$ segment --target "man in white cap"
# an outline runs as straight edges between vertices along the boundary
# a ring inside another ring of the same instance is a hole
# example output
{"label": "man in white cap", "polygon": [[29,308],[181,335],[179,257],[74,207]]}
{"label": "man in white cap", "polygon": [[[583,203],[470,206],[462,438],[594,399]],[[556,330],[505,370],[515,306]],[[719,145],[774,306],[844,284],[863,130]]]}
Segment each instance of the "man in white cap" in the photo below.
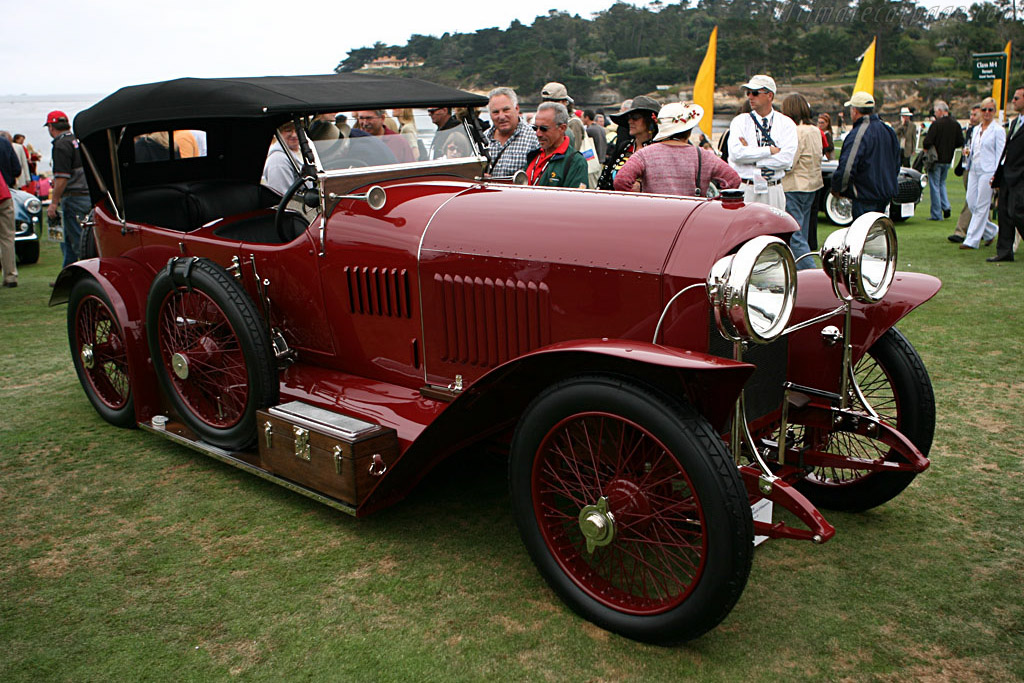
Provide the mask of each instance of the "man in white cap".
{"label": "man in white cap", "polygon": [[767,204],[784,211],[786,203],[781,182],[787,171],[792,167],[797,147],[797,126],[790,118],[773,109],[773,103],[777,89],[774,79],[766,75],[756,75],[741,87],[745,90],[752,112],[737,115],[730,124],[728,147],[730,164],[740,176],[745,201]]}
{"label": "man in white cap", "polygon": [[895,131],[874,113],[875,102],[872,95],[864,91],[857,91],[845,105],[851,108],[852,126],[844,141],[838,166],[832,177],[831,193],[852,199],[852,213],[854,220],[866,212],[876,211],[886,213],[892,198],[896,195],[900,161],[900,146]]}
{"label": "man in white cap", "polygon": [[566,108],[569,115],[568,132],[572,148],[580,152],[586,133],[583,121],[574,114],[574,101],[568,94],[564,84],[557,82],[551,82],[542,87],[541,96],[543,102],[553,102],[563,104]]}
{"label": "man in white cap", "polygon": [[895,131],[901,146],[901,166],[910,166],[911,160],[916,150],[917,132],[917,124],[912,121],[913,112],[905,106],[900,109],[900,123],[896,126]]}

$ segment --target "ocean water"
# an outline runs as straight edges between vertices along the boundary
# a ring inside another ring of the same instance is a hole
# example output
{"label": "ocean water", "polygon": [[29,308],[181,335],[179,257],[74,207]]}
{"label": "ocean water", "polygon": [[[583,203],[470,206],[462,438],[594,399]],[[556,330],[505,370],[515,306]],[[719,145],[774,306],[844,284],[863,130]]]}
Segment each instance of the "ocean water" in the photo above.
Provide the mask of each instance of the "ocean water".
{"label": "ocean water", "polygon": [[38,167],[38,171],[50,171],[51,138],[44,125],[48,112],[55,110],[64,111],[72,122],[76,114],[98,102],[104,95],[76,95],[52,95],[22,96],[0,95],[0,130],[7,130],[13,135],[19,133],[24,134],[28,143],[43,156],[43,160]]}

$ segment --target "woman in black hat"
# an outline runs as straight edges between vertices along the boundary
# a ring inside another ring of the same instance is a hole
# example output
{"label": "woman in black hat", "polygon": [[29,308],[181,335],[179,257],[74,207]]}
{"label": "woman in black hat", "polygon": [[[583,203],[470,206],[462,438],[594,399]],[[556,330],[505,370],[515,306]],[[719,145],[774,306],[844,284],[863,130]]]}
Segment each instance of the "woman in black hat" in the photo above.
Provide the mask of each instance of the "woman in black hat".
{"label": "woman in black hat", "polygon": [[603,169],[597,185],[598,189],[612,190],[615,176],[618,171],[635,151],[651,143],[658,131],[657,118],[661,105],[651,97],[639,96],[634,99],[631,108],[610,118],[619,125],[615,146],[608,152]]}

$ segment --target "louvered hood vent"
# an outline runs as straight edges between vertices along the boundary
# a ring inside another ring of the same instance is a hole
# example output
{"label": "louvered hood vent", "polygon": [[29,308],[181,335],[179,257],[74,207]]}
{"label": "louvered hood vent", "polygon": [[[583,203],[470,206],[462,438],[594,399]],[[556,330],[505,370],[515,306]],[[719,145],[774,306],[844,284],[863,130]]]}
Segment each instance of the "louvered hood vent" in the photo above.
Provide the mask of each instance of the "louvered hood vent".
{"label": "louvered hood vent", "polygon": [[479,366],[492,367],[550,343],[551,331],[550,306],[550,292],[547,284],[515,280],[443,275],[434,275],[435,284],[441,295],[443,326],[441,357],[444,362],[463,363]]}
{"label": "louvered hood vent", "polygon": [[351,313],[356,314],[402,318],[411,318],[409,273],[407,269],[370,267],[345,267],[344,271],[347,279]]}

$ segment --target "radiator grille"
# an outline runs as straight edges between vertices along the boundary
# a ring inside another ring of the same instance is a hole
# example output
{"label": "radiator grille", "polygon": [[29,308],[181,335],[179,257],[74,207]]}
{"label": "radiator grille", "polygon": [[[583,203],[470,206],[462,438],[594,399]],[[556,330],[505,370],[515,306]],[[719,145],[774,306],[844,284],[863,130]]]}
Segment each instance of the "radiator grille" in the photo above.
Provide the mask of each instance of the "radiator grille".
{"label": "radiator grille", "polygon": [[893,202],[898,203],[910,203],[919,201],[922,194],[922,188],[919,181],[909,176],[899,176],[897,195],[893,198]]}
{"label": "radiator grille", "polygon": [[550,293],[547,285],[510,279],[498,279],[444,275],[437,274],[434,279],[440,297],[443,331],[440,352],[442,361],[491,367],[550,343]]}
{"label": "radiator grille", "polygon": [[[752,420],[763,416],[779,408],[783,399],[783,384],[787,378],[788,352],[788,335],[785,335],[768,344],[750,344],[744,354],[743,361],[755,365],[757,369],[745,385],[744,394],[748,420]],[[724,358],[733,358],[733,343],[723,338],[715,325],[713,314],[710,323],[709,353]]]}
{"label": "radiator grille", "polygon": [[368,267],[345,267],[344,271],[347,279],[349,295],[350,310],[354,314],[407,318],[411,318],[409,275],[407,269]]}

